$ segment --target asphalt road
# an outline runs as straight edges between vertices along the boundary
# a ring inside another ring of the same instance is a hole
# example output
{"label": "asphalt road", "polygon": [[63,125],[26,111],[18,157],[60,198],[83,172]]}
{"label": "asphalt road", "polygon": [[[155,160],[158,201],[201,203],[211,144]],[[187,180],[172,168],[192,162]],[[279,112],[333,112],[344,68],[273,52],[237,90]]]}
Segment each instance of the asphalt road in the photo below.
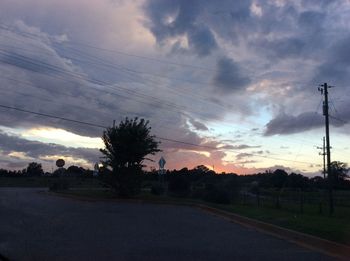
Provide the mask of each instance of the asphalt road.
{"label": "asphalt road", "polygon": [[109,202],[83,202],[70,199],[56,197],[38,193],[40,189],[6,188],[0,188],[0,253],[12,260],[163,260],[270,260],[334,260],[325,255],[296,245],[288,242],[227,221],[221,218],[191,207]]}

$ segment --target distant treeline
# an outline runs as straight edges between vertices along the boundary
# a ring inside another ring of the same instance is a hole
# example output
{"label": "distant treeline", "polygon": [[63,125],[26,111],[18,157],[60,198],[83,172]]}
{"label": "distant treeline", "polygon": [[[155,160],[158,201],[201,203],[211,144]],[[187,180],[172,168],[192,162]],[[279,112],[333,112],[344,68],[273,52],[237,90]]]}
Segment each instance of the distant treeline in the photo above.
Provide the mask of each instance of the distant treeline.
{"label": "distant treeline", "polygon": [[[233,173],[223,174],[216,174],[213,170],[209,170],[206,166],[201,165],[192,169],[184,168],[180,170],[173,170],[171,171],[167,170],[163,178],[169,182],[173,179],[180,177],[192,184],[193,183],[215,184],[220,183],[224,184],[227,183],[235,184],[236,187],[246,187],[273,188],[277,189],[288,188],[307,190],[327,188],[327,180],[320,176],[311,177],[311,178],[295,173],[287,173],[284,169],[279,169],[272,171],[268,171],[261,173],[246,175],[238,175]],[[335,172],[333,183],[334,188],[341,189],[350,189],[350,180],[343,176],[337,176]],[[147,172],[154,178],[158,177],[157,171]]]}
{"label": "distant treeline", "polygon": [[0,177],[29,177],[52,176],[57,176],[84,177],[92,177],[93,175],[93,171],[88,169],[85,169],[81,167],[73,165],[68,167],[69,168],[59,168],[52,172],[44,172],[41,163],[32,162],[28,164],[27,168],[25,168],[21,170],[12,170],[0,169]]}
{"label": "distant treeline", "polygon": [[[216,186],[225,191],[224,187],[238,188],[247,187],[255,189],[260,188],[272,188],[276,189],[291,188],[304,190],[321,189],[327,188],[327,180],[320,176],[311,177],[311,178],[295,173],[288,173],[282,169],[261,173],[246,175],[239,175],[232,173],[219,174],[203,165],[200,165],[192,169],[184,168],[180,170],[166,170],[164,174],[159,174],[157,170],[145,171],[142,177],[143,182],[152,181],[156,181],[163,179],[170,187],[174,185],[176,191],[176,186],[184,186],[184,193],[186,193],[186,187],[189,190],[194,187],[205,187]],[[47,176],[86,177],[92,177],[94,171],[73,165],[66,168],[60,168],[52,172],[44,172],[40,163],[33,162],[28,164],[28,167],[21,170],[12,170],[0,169],[0,177],[32,177]],[[334,176],[333,185],[335,189],[350,189],[350,180],[345,176]],[[99,177],[102,178],[107,175],[111,174],[111,170],[101,167],[99,173]]]}

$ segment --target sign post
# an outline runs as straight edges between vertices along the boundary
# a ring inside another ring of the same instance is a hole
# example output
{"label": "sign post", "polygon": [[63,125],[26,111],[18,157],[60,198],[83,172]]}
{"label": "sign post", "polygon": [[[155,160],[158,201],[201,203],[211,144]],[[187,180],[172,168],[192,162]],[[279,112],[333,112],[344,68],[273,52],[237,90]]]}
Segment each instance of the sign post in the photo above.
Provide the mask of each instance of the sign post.
{"label": "sign post", "polygon": [[58,174],[59,176],[63,176],[65,171],[63,168],[64,164],[65,166],[65,161],[63,159],[59,159],[56,161],[56,165],[58,168]]}
{"label": "sign post", "polygon": [[161,183],[162,182],[164,181],[165,170],[164,167],[166,163],[165,159],[162,157],[161,157],[158,163],[159,165],[159,170],[158,172]]}
{"label": "sign post", "polygon": [[93,177],[97,177],[99,174],[99,164],[97,163],[96,162],[94,166]]}

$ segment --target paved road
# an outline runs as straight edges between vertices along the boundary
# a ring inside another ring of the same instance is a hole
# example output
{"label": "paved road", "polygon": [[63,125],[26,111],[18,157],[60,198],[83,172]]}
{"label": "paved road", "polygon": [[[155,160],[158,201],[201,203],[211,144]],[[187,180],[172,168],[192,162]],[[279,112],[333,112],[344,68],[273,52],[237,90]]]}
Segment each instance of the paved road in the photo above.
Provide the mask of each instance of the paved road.
{"label": "paved road", "polygon": [[333,260],[330,257],[256,231],[229,222],[223,219],[199,210],[188,207],[142,204],[107,202],[84,202],[40,194],[37,189],[26,189],[0,188],[0,253],[12,260],[160,260],[266,260]]}

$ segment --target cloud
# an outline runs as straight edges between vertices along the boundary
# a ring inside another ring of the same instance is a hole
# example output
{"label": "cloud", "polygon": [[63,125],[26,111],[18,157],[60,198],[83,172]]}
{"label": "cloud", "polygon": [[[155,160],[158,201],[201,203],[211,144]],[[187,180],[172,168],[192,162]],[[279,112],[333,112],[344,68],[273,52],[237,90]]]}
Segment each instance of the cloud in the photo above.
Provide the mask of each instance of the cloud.
{"label": "cloud", "polygon": [[218,60],[217,65],[217,71],[215,76],[213,82],[223,94],[232,93],[244,90],[247,85],[251,82],[250,78],[244,74],[241,68],[238,63],[237,63],[232,59],[225,57],[223,57]]}
{"label": "cloud", "polygon": [[239,145],[225,145],[220,147],[220,149],[236,150],[250,149],[253,148],[259,148],[262,146],[253,146],[245,144],[241,144]]}
{"label": "cloud", "polygon": [[291,134],[300,132],[310,130],[314,128],[320,127],[324,124],[324,120],[322,115],[317,114],[314,112],[306,112],[296,116],[288,115],[283,113],[271,120],[266,124],[266,129],[264,135],[269,136],[279,134]]}
{"label": "cloud", "polygon": [[100,160],[101,154],[98,149],[82,148],[72,148],[50,143],[46,143],[35,141],[30,141],[17,136],[7,134],[0,130],[0,138],[1,146],[0,148],[3,155],[11,156],[11,153],[15,155],[22,152],[21,157],[45,160],[45,157],[56,156],[61,156],[70,157],[76,159],[82,159],[92,164]]}
{"label": "cloud", "polygon": [[[213,149],[196,147],[186,144],[163,142],[161,146],[170,158],[175,153],[178,166],[193,159],[194,163],[212,165],[213,161],[224,169],[238,169],[233,165],[221,165],[223,158],[216,148],[224,145],[223,152],[227,149],[243,149],[247,143],[266,144],[258,132],[249,136],[241,132],[240,144],[219,142],[215,134],[222,140],[235,135],[228,132],[234,128],[257,129],[262,130],[267,122],[265,135],[296,133],[323,126],[323,117],[318,115],[315,123],[308,122],[319,98],[315,99],[316,88],[310,88],[326,81],[337,86],[331,93],[345,100],[336,104],[337,112],[331,111],[332,116],[348,121],[350,117],[349,101],[345,97],[350,94],[346,87],[350,79],[348,47],[350,42],[348,24],[349,10],[347,1],[319,1],[221,0],[219,6],[216,1],[200,0],[90,1],[46,0],[3,0],[0,14],[2,18],[0,33],[0,76],[3,82],[0,98],[0,103],[34,111],[110,126],[114,119],[118,122],[126,116],[131,117],[136,116],[149,119],[154,133],[159,136],[212,147]],[[61,128],[80,135],[95,137],[101,136],[102,129],[0,109],[0,125],[24,130],[35,127],[46,127]],[[269,146],[260,149],[274,151]],[[332,119],[332,124],[341,125]],[[10,28],[6,33],[4,25]],[[180,155],[185,150],[187,155]],[[214,138],[204,138],[209,135]]]}
{"label": "cloud", "polygon": [[[159,44],[164,45],[167,40],[176,39],[180,37],[185,37],[188,42],[188,47],[191,51],[199,56],[209,56],[214,50],[218,48],[216,40],[211,30],[197,19],[201,10],[201,1],[193,0],[195,1],[177,0],[150,0],[145,3],[144,9],[150,20],[146,24],[156,38]],[[178,49],[179,42],[176,42],[172,49]]]}
{"label": "cloud", "polygon": [[317,28],[319,31],[322,26],[324,21],[324,14],[323,12],[315,11],[306,11],[301,13],[300,14],[298,20],[298,25],[304,29],[311,29],[311,31],[315,31]]}
{"label": "cloud", "polygon": [[210,30],[210,29],[202,25],[203,26],[196,27],[189,32],[188,36],[189,46],[200,56],[206,56],[210,55],[212,51],[216,49],[218,47],[214,36]]}
{"label": "cloud", "polygon": [[196,120],[191,118],[190,120],[189,118],[189,121],[193,127],[197,130],[207,131],[208,129],[208,127],[204,124]]}
{"label": "cloud", "polygon": [[239,160],[246,158],[249,158],[255,156],[253,154],[249,153],[240,153],[236,155],[236,159]]}
{"label": "cloud", "polygon": [[330,82],[333,84],[343,86],[341,85],[347,84],[350,80],[350,75],[349,77],[350,69],[350,55],[348,49],[350,42],[350,34],[349,32],[340,39],[339,39],[330,46],[330,51],[325,58],[324,62],[317,67],[315,72],[314,79],[321,83],[326,82]]}

